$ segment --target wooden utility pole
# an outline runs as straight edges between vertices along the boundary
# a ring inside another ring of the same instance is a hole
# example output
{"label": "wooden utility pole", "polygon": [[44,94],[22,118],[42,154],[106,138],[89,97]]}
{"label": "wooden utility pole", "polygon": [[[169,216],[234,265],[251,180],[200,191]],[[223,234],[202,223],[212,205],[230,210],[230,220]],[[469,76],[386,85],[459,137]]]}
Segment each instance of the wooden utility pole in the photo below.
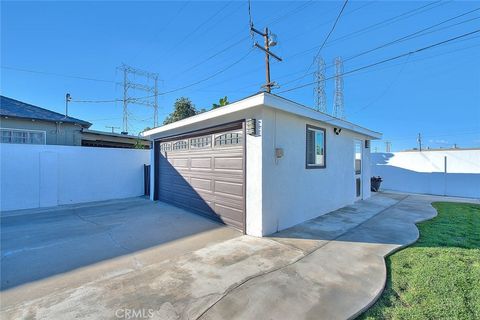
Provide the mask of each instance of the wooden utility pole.
{"label": "wooden utility pole", "polygon": [[275,37],[270,37],[269,30],[267,26],[263,32],[257,30],[252,25],[250,30],[260,35],[264,38],[264,45],[263,47],[256,42],[255,42],[254,46],[258,48],[266,53],[265,59],[266,67],[266,82],[264,86],[266,92],[271,93],[271,90],[275,83],[271,82],[270,73],[270,55],[279,61],[282,61],[282,59],[270,51],[270,47],[277,44]]}

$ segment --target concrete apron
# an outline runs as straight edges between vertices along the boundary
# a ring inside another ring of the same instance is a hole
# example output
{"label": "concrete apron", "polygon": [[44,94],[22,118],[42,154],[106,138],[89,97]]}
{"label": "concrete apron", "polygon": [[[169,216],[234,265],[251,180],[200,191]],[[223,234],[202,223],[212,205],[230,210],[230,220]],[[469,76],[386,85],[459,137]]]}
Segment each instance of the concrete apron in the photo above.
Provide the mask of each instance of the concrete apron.
{"label": "concrete apron", "polygon": [[429,205],[433,198],[390,194],[380,194],[369,199],[319,217],[273,235],[269,238],[239,237],[206,247],[185,255],[124,274],[98,279],[74,288],[54,291],[40,298],[2,307],[1,318],[48,318],[113,319],[124,318],[127,310],[143,311],[146,319],[261,319],[266,318],[291,319],[345,319],[355,317],[373,303],[382,292],[386,278],[385,255],[417,240],[419,233],[414,223],[435,217],[436,211]]}

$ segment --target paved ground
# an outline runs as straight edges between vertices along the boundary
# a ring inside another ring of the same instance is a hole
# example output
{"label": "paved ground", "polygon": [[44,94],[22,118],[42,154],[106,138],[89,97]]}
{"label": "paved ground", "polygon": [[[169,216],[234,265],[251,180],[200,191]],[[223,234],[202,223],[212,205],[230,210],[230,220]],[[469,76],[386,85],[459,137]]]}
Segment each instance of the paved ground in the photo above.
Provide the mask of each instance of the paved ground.
{"label": "paved ground", "polygon": [[188,253],[212,244],[241,236],[240,232],[170,205],[141,198],[129,199],[60,207],[49,209],[21,210],[2,213],[1,222],[1,291],[8,290],[2,294],[2,306],[21,301],[28,301],[42,296],[55,290],[72,288],[104,277],[108,278],[116,275],[140,270],[150,265]]}
{"label": "paved ground", "polygon": [[[413,223],[434,217],[436,213],[429,203],[444,198],[388,194],[381,194],[262,239],[246,236],[238,236],[230,229],[211,226],[198,235],[189,230],[184,238],[199,237],[175,255],[178,241],[151,243],[148,247],[156,253],[134,251],[144,249],[143,241],[138,241],[139,248],[124,249],[122,258],[105,260],[34,282],[22,280],[24,284],[3,291],[1,315],[6,318],[43,318],[114,319],[130,317],[156,319],[344,319],[353,317],[373,303],[382,291],[386,276],[384,257],[389,253],[413,242],[418,238],[418,230]],[[162,211],[176,211],[171,207],[160,203],[154,204],[143,202],[130,209],[140,213],[142,206],[150,212],[142,223],[118,213],[132,226],[116,235],[124,238],[117,244],[121,248],[143,234],[137,231],[133,237],[124,232],[143,227],[163,217]],[[95,215],[95,226],[110,226],[117,223],[111,214],[106,217],[99,213]],[[2,256],[31,256],[20,249],[9,248],[6,252],[2,247]],[[175,219],[168,219],[168,227],[161,228],[172,237],[178,227]],[[15,222],[12,226],[6,225],[8,242],[14,242]],[[75,223],[93,221],[82,211]],[[222,230],[221,234],[205,239],[203,234]],[[18,264],[10,278],[17,272],[24,273]],[[182,211],[178,220],[189,214]],[[104,243],[94,245],[101,248],[108,241]],[[65,252],[68,259],[74,257]],[[35,231],[31,225],[27,230]],[[129,262],[116,262],[123,259]]]}

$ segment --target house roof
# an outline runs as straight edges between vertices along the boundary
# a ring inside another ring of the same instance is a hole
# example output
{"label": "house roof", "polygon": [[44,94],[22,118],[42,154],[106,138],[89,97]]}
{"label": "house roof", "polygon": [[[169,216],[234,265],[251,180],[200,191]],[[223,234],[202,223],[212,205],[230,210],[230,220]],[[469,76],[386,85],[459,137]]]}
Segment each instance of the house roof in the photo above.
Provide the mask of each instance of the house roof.
{"label": "house roof", "polygon": [[2,116],[20,118],[41,120],[46,121],[75,123],[87,128],[91,126],[92,124],[86,121],[85,121],[71,117],[49,110],[14,99],[3,96],[0,96],[0,115]]}
{"label": "house roof", "polygon": [[236,112],[260,106],[264,106],[294,114],[318,121],[327,123],[333,126],[352,131],[369,137],[373,139],[380,139],[382,134],[341,119],[332,116],[279,96],[272,94],[262,92],[235,102],[228,105],[228,107],[217,108],[170,124],[158,127],[147,131],[142,134],[144,136],[150,136],[154,139],[154,136],[170,130],[188,126],[195,123],[204,121]]}

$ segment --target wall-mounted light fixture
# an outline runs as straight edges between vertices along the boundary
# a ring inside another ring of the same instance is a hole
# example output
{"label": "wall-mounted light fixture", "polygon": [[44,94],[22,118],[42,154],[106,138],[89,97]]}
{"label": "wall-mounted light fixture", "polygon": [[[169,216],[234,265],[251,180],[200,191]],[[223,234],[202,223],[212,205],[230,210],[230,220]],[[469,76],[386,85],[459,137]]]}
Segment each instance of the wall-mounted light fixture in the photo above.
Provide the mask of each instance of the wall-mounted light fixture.
{"label": "wall-mounted light fixture", "polygon": [[284,149],[282,148],[275,148],[275,155],[277,159],[279,159],[283,157],[284,155]]}
{"label": "wall-mounted light fixture", "polygon": [[339,135],[341,133],[342,129],[340,128],[334,127],[333,130],[336,135]]}
{"label": "wall-mounted light fixture", "polygon": [[249,136],[250,135],[256,136],[257,134],[257,126],[256,119],[247,119],[246,122],[246,132]]}

